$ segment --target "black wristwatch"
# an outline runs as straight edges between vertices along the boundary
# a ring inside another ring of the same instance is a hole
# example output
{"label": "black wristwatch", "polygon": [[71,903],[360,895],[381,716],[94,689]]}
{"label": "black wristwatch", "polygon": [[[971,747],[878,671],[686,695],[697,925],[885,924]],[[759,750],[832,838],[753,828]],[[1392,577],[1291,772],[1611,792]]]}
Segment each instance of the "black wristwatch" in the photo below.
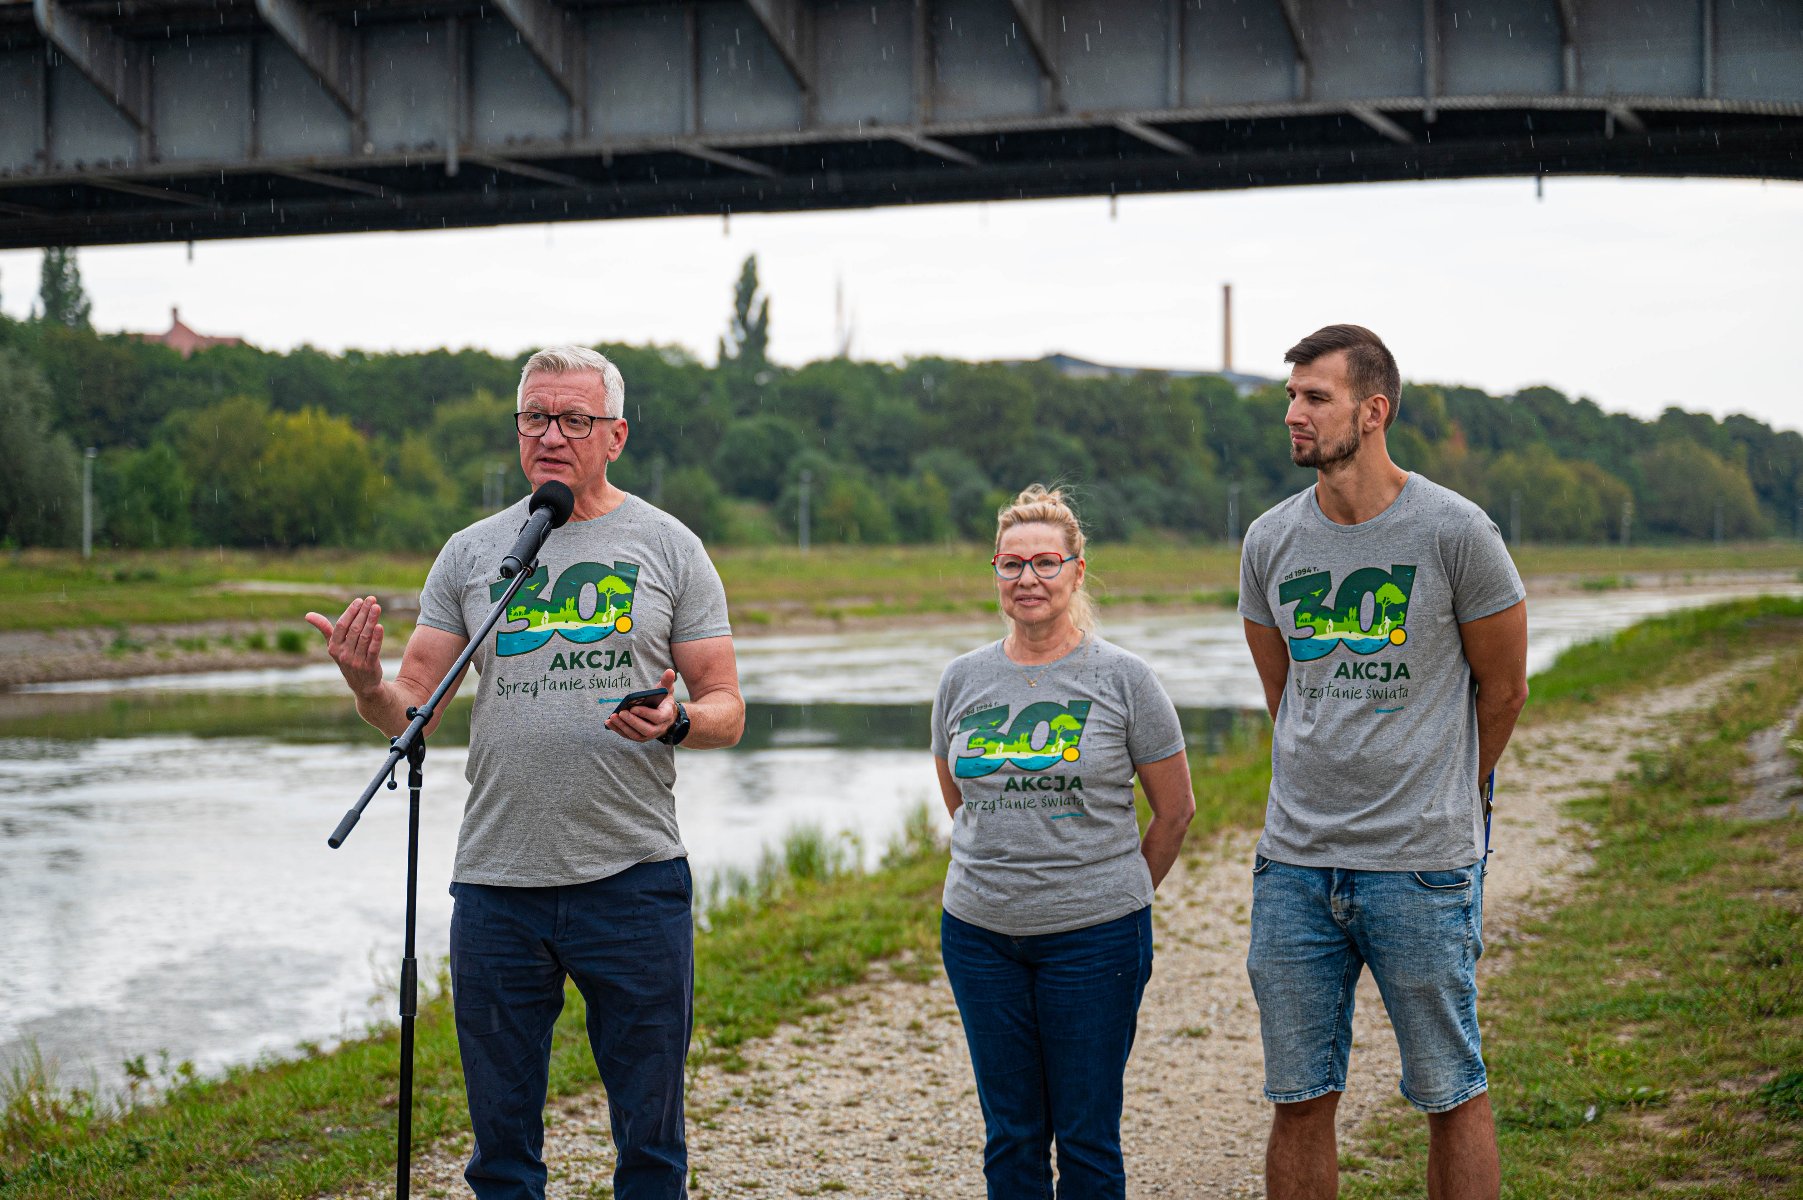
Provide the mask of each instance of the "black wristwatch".
{"label": "black wristwatch", "polygon": [[676,704],[676,718],[668,731],[657,739],[661,742],[673,746],[679,745],[689,734],[691,727],[691,721],[683,704],[679,700]]}

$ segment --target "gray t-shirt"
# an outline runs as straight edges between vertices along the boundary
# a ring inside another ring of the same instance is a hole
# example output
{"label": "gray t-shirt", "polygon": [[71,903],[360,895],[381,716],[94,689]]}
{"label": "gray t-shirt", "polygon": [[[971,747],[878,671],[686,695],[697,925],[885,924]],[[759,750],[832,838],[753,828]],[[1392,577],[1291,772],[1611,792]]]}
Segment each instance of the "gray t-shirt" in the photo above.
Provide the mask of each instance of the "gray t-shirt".
{"label": "gray t-shirt", "polygon": [[1443,870],[1469,865],[1482,856],[1482,808],[1478,785],[1478,738],[1474,686],[1458,626],[1505,610],[1525,598],[1525,590],[1494,524],[1476,504],[1413,473],[1392,505],[1359,525],[1336,525],[1321,512],[1312,487],[1287,499],[1252,522],[1243,546],[1239,611],[1248,620],[1281,629],[1288,641],[1289,671],[1274,730],[1272,781],[1259,855],[1292,865],[1374,870]]}
{"label": "gray t-shirt", "polygon": [[[674,809],[675,749],[659,742],[636,743],[602,727],[616,702],[631,691],[656,686],[664,670],[673,666],[671,644],[730,634],[724,589],[698,538],[673,517],[630,494],[613,512],[551,531],[540,553],[538,566],[473,659],[481,679],[465,681],[475,692],[467,775],[471,785],[454,866],[454,881],[505,886],[557,886],[594,881],[639,863],[685,856]],[[497,570],[528,514],[526,499],[455,534],[440,553],[423,588],[419,624],[469,638],[505,589]]]}
{"label": "gray t-shirt", "polygon": [[933,707],[933,754],[947,760],[964,800],[956,813],[943,904],[959,920],[1010,936],[1047,934],[1091,926],[1134,912],[1152,903],[1150,872],[1139,850],[1133,786],[1135,764],[1157,762],[1185,748],[1173,703],[1144,661],[1093,634],[1055,663],[1024,667],[1007,658],[1000,641],[955,659],[943,674]]}

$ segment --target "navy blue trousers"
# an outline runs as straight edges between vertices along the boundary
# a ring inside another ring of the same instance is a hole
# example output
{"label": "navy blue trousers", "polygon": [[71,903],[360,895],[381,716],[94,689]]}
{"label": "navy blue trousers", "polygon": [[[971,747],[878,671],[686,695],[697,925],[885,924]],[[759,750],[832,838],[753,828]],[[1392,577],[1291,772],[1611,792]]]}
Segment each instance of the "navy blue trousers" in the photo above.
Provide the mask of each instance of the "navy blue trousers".
{"label": "navy blue trousers", "polygon": [[585,1001],[591,1049],[607,1094],[617,1159],[613,1191],[618,1200],[679,1200],[686,1195],[687,1157],[683,1114],[684,1070],[693,1016],[692,881],[687,861],[682,858],[638,865],[606,879],[564,887],[507,887],[454,883],[451,958],[456,1025],[476,1146],[464,1175],[478,1200],[544,1200],[547,1174],[542,1158],[543,1124],[553,1026],[563,1007],[565,977],[574,981]]}
{"label": "navy blue trousers", "polygon": [[1134,1040],[1139,1006],[1152,969],[1153,945],[1149,907],[1101,924],[1056,934],[1014,937],[974,926],[947,913],[942,916],[942,957],[967,1036],[986,1129],[985,1174],[990,1200],[1053,1200],[1051,1150],[1056,1143],[1058,1168],[1055,1194],[1061,1200],[1122,1200],[1126,1184],[1120,1137],[1125,1068]]}

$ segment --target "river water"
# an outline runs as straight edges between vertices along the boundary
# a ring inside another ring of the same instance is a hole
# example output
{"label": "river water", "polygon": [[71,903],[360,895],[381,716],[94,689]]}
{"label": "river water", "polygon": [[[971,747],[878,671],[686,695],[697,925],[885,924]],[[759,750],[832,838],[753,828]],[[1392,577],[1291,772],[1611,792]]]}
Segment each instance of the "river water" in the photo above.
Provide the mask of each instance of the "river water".
{"label": "river water", "polygon": [[[36,1047],[64,1086],[117,1090],[127,1058],[190,1060],[204,1072],[356,1033],[392,1012],[404,908],[405,792],[380,793],[345,846],[333,852],[324,840],[383,757],[383,742],[357,722],[332,666],[49,685],[0,697],[0,1075]],[[927,745],[930,699],[946,660],[997,635],[997,624],[951,622],[927,627],[740,639],[741,677],[749,708],[746,740],[736,750],[681,755],[677,812],[698,878],[749,868],[791,828],[814,824],[872,862],[912,809],[924,804],[943,827]],[[1217,735],[1263,701],[1235,614],[1224,610],[1107,618],[1105,635],[1150,661],[1181,710],[1193,745]],[[463,778],[468,707],[460,702],[448,716],[426,759],[418,954],[429,965],[446,954],[449,868],[467,786]],[[1743,586],[1559,594],[1531,602],[1530,672],[1548,664],[1561,648],[1661,611],[1751,593]]]}

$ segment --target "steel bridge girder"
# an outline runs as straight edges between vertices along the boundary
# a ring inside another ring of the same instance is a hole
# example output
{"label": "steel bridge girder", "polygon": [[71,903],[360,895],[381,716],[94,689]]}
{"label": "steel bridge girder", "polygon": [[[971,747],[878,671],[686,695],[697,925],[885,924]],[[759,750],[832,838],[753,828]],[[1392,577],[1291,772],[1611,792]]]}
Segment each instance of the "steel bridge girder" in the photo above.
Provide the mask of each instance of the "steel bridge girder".
{"label": "steel bridge girder", "polygon": [[104,19],[90,0],[36,0],[0,11],[0,243],[261,235],[339,219],[367,228],[606,215],[769,209],[1299,182],[1593,170],[1786,177],[1803,174],[1803,11],[1796,2],[1729,5],[1710,0],[1383,0],[1130,0],[781,0],[575,5],[572,0],[361,0],[354,27],[301,0],[255,0],[260,26],[239,5],[229,26],[202,0],[141,0]]}

